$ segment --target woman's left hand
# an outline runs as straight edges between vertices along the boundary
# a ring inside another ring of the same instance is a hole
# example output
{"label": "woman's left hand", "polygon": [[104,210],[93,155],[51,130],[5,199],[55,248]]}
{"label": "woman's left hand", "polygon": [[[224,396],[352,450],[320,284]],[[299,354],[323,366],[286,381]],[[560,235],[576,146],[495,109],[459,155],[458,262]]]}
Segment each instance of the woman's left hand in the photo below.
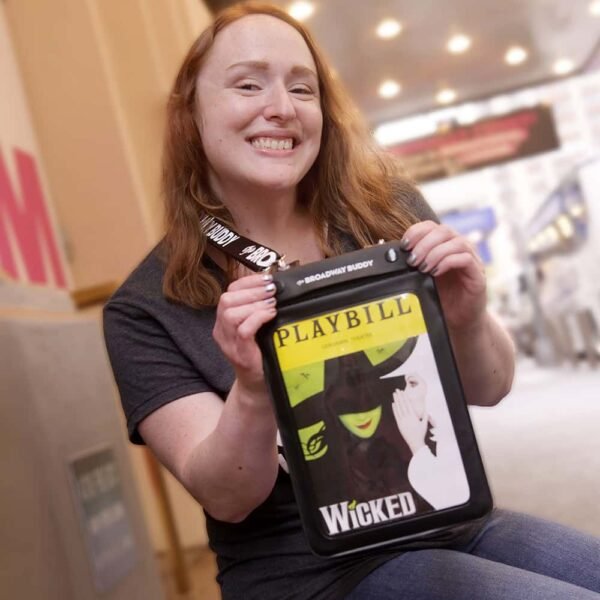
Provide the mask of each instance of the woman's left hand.
{"label": "woman's left hand", "polygon": [[424,221],[413,225],[406,231],[402,239],[402,246],[409,254],[407,260],[408,264],[434,276],[442,307],[448,326],[451,330],[463,330],[478,324],[485,314],[486,304],[486,282],[483,264],[472,244],[464,237],[445,225],[438,224],[432,221]]}

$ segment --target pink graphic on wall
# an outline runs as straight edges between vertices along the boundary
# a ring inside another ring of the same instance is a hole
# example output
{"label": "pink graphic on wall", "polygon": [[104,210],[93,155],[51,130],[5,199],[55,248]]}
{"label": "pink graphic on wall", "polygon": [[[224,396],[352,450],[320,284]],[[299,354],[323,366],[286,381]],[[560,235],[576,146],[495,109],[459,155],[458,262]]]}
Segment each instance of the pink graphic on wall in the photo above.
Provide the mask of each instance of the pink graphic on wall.
{"label": "pink graphic on wall", "polygon": [[[58,248],[57,240],[48,213],[46,200],[43,193],[34,156],[15,147],[14,152],[17,180],[13,186],[1,150],[0,154],[0,267],[10,276],[16,279],[20,279],[14,244],[25,268],[29,283],[44,284],[54,284],[62,288],[66,287],[66,278]],[[11,244],[9,236],[11,232],[15,243]]]}

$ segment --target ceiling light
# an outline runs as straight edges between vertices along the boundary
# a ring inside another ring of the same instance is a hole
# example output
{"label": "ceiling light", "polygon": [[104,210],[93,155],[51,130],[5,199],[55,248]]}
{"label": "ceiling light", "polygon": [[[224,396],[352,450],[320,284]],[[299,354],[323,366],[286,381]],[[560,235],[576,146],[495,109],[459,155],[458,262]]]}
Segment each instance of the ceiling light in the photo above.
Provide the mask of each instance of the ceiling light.
{"label": "ceiling light", "polygon": [[312,15],[314,11],[314,7],[313,3],[306,1],[298,1],[291,4],[288,8],[288,12],[292,17],[298,21],[304,21]]}
{"label": "ceiling light", "polygon": [[454,54],[459,54],[464,52],[470,48],[471,44],[471,38],[463,34],[457,34],[450,38],[447,44],[447,50]]}
{"label": "ceiling light", "polygon": [[392,38],[396,36],[402,31],[402,27],[401,23],[394,19],[386,19],[381,21],[377,27],[376,32],[378,36],[383,39],[388,39]]}
{"label": "ceiling light", "polygon": [[401,85],[397,82],[393,80],[385,80],[379,87],[378,92],[381,97],[386,99],[394,97],[400,93],[401,89]]}
{"label": "ceiling light", "polygon": [[555,61],[552,68],[554,73],[557,75],[565,75],[573,71],[575,67],[574,62],[567,58],[562,58]]}
{"label": "ceiling light", "polygon": [[589,5],[588,7],[589,11],[592,16],[600,16],[600,0],[593,0]]}
{"label": "ceiling light", "polygon": [[456,91],[450,88],[446,88],[439,91],[436,97],[437,102],[441,104],[449,104],[455,101],[457,97]]}
{"label": "ceiling light", "polygon": [[513,46],[506,51],[505,58],[505,62],[510,65],[518,65],[522,63],[526,60],[528,56],[528,52],[523,48],[519,46]]}
{"label": "ceiling light", "polygon": [[385,146],[400,143],[408,140],[431,135],[436,132],[436,123],[426,115],[418,116],[389,122],[379,126],[374,133],[375,138],[380,144]]}

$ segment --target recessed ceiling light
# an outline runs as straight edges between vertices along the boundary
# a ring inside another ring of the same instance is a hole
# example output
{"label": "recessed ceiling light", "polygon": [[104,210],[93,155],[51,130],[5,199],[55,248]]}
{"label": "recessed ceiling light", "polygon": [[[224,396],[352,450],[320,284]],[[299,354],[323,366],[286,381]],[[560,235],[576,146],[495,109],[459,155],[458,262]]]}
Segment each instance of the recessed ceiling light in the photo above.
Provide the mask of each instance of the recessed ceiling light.
{"label": "recessed ceiling light", "polygon": [[505,58],[505,62],[510,65],[514,66],[522,63],[526,60],[528,56],[528,52],[523,48],[519,46],[513,46],[506,51]]}
{"label": "recessed ceiling light", "polygon": [[574,62],[570,59],[566,58],[562,58],[555,61],[552,68],[553,72],[557,75],[565,75],[573,71],[575,67]]}
{"label": "recessed ceiling light", "polygon": [[589,5],[588,7],[589,11],[592,16],[600,16],[600,0],[593,0]]}
{"label": "recessed ceiling light", "polygon": [[441,104],[449,104],[455,101],[457,97],[456,91],[450,88],[446,88],[439,91],[436,97],[437,102]]}
{"label": "recessed ceiling light", "polygon": [[471,38],[463,34],[458,34],[451,37],[448,41],[446,46],[448,51],[454,54],[458,54],[462,53],[466,51],[470,48],[471,44]]}
{"label": "recessed ceiling light", "polygon": [[401,89],[401,85],[397,82],[393,80],[385,80],[379,87],[378,92],[381,97],[387,99],[392,98],[396,96],[400,93]]}
{"label": "recessed ceiling light", "polygon": [[383,39],[389,39],[394,37],[398,35],[402,30],[402,24],[398,21],[394,19],[385,19],[379,23],[377,27],[376,32],[379,37]]}
{"label": "recessed ceiling light", "polygon": [[314,11],[314,6],[312,2],[304,1],[298,1],[289,5],[288,9],[288,13],[295,19],[299,21],[304,21],[312,15]]}

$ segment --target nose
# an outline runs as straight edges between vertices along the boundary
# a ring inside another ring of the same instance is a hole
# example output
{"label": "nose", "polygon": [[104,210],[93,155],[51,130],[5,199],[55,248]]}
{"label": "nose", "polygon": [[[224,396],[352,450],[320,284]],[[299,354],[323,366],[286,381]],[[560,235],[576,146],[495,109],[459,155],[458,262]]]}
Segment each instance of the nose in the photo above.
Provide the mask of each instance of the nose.
{"label": "nose", "polygon": [[290,120],[296,117],[296,111],[294,105],[286,87],[283,83],[277,83],[272,86],[267,97],[267,102],[264,109],[264,117],[269,120],[274,119],[284,121]]}

